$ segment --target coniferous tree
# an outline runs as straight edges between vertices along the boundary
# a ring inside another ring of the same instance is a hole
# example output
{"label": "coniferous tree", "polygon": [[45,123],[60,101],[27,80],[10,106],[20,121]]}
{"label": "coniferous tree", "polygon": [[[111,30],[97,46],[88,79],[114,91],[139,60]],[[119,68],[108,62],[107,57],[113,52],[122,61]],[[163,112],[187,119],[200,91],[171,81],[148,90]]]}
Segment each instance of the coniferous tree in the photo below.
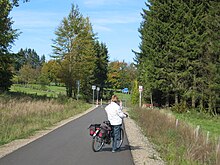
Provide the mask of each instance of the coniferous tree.
{"label": "coniferous tree", "polygon": [[180,0],[174,2],[170,0],[166,1],[149,0],[149,4],[146,5],[148,9],[144,9],[142,15],[143,19],[139,31],[141,34],[142,41],[140,45],[141,52],[136,53],[136,59],[139,76],[138,75],[138,80],[145,85],[145,92],[149,96],[150,92],[154,95],[159,90],[160,97],[166,97],[167,103],[169,100],[175,100],[176,105],[180,101],[185,104],[188,102],[194,108],[200,104],[200,108],[207,107],[210,113],[216,110],[216,104],[218,104],[219,92],[219,30],[219,7],[220,3],[216,0],[197,1],[191,0],[184,1]]}
{"label": "coniferous tree", "polygon": [[131,103],[133,104],[137,104],[139,100],[138,85],[138,81],[136,80],[134,80],[132,88],[131,99]]}
{"label": "coniferous tree", "polygon": [[10,13],[13,7],[13,4],[8,0],[1,0],[0,3],[0,12],[1,10],[0,19],[0,92],[3,91],[9,90],[10,87],[12,83],[12,75],[13,77],[12,71],[11,69],[13,60],[12,58],[12,54],[10,54],[10,50],[11,46],[16,38],[18,37],[18,32],[12,28],[13,21],[12,20],[9,16]]}
{"label": "coniferous tree", "polygon": [[109,58],[108,54],[108,50],[106,44],[102,43],[99,43],[99,41],[95,41],[95,51],[96,59],[95,63],[94,78],[94,85],[97,85],[95,86],[100,87],[100,92],[99,92],[102,96],[103,90],[103,89],[105,86],[107,80],[108,66]]}
{"label": "coniferous tree", "polygon": [[202,43],[201,41],[201,49],[202,47],[201,55],[203,59],[203,66],[204,70],[203,77],[204,81],[203,85],[204,87],[203,89],[204,97],[203,103],[207,102],[208,104],[208,112],[212,114],[215,114],[219,103],[220,95],[219,93],[220,89],[220,74],[219,70],[220,64],[220,44],[219,39],[220,33],[219,29],[220,19],[220,2],[217,0],[214,0],[210,1],[205,1],[201,3],[201,9],[203,13],[203,18],[201,22],[202,27],[204,27],[205,31],[203,37],[204,39]]}
{"label": "coniferous tree", "polygon": [[34,49],[29,49],[31,48],[27,49],[28,48],[24,49],[20,49],[20,50],[17,54],[14,59],[15,59],[16,65],[16,70],[18,70],[25,64],[29,64],[33,68],[35,69],[41,67],[42,65],[45,61],[45,56],[40,57]]}

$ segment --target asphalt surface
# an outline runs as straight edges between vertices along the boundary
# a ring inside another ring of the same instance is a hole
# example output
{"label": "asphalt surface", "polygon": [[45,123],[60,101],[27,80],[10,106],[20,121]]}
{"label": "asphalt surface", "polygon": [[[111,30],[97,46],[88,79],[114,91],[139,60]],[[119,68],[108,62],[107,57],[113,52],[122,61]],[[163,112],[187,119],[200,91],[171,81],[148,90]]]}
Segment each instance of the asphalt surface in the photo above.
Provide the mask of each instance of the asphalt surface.
{"label": "asphalt surface", "polygon": [[92,144],[92,139],[89,133],[88,126],[93,123],[101,123],[107,119],[105,112],[103,107],[99,107],[94,110],[83,116],[59,128],[29,144],[0,159],[0,165],[134,165],[126,136],[123,143],[120,151],[115,153],[111,153],[111,145],[105,145],[101,151],[97,152],[93,152],[91,144]]}

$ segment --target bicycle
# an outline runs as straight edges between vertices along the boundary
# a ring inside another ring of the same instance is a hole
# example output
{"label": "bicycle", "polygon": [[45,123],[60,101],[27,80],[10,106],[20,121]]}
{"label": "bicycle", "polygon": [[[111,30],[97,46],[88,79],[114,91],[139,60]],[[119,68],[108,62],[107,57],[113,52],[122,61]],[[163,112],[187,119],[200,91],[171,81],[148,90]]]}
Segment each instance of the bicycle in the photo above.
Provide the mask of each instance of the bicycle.
{"label": "bicycle", "polygon": [[[105,144],[106,144],[110,145],[112,141],[112,127],[109,121],[103,121],[104,125],[98,124],[91,124],[89,127],[90,134],[92,137],[93,138],[92,143],[92,148],[94,152],[97,152],[101,150],[104,145]],[[117,143],[117,148],[119,149],[121,146],[123,142],[124,138],[124,132],[123,128],[121,128],[120,133],[120,139]]]}

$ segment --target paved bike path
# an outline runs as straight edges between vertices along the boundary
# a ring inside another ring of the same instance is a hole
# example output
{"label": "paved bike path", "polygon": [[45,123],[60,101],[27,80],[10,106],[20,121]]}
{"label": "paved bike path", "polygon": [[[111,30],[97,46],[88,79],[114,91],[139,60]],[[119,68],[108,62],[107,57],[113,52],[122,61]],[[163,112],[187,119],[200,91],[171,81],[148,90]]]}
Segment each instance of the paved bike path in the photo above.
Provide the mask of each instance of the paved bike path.
{"label": "paved bike path", "polygon": [[83,116],[59,128],[29,144],[0,159],[0,165],[88,165],[134,165],[132,158],[131,153],[129,149],[127,138],[126,136],[120,152],[112,153],[111,150],[111,145],[105,145],[100,152],[93,152],[91,145],[92,139],[89,135],[88,126],[92,123],[102,123],[102,121],[106,120],[106,115],[103,107],[99,107],[94,110]]}

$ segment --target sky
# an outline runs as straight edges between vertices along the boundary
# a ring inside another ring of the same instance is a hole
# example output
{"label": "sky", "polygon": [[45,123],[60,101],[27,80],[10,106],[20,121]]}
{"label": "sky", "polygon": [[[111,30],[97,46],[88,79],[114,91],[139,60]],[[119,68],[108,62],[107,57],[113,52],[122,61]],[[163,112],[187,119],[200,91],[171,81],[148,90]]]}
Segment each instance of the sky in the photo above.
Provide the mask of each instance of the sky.
{"label": "sky", "polygon": [[22,48],[30,48],[35,50],[39,56],[45,55],[47,61],[51,59],[52,51],[52,40],[56,38],[55,31],[65,16],[66,18],[70,12],[72,4],[78,5],[80,13],[85,17],[89,17],[93,28],[93,32],[97,34],[96,36],[100,42],[106,43],[109,53],[109,61],[124,61],[128,63],[134,62],[133,60],[135,56],[132,50],[139,51],[140,35],[138,29],[142,20],[141,14],[142,10],[146,8],[145,4],[146,0],[31,0],[27,3],[20,3],[20,6],[13,9],[10,16],[14,22],[13,27],[14,29],[18,29],[21,33],[12,48],[12,52],[17,53]]}

